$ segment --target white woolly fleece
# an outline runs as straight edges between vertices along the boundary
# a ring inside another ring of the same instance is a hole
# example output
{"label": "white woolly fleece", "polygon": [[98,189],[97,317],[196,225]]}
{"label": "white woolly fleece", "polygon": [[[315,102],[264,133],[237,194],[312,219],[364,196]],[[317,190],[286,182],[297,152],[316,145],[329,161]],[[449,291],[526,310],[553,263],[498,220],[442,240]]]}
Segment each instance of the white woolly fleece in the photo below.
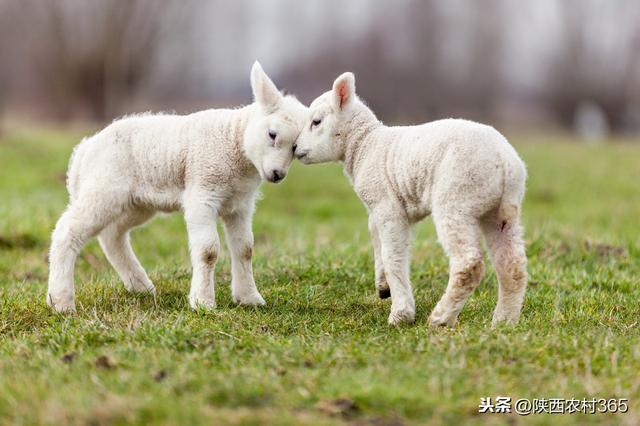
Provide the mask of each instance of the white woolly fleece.
{"label": "white woolly fleece", "polygon": [[410,225],[432,214],[440,242],[450,258],[450,277],[446,292],[431,314],[430,323],[436,325],[453,325],[468,296],[478,284],[484,270],[481,237],[485,235],[491,258],[499,278],[499,298],[494,317],[494,324],[500,321],[518,322],[526,286],[526,260],[519,217],[521,204],[525,190],[526,170],[524,164],[508,141],[492,127],[461,119],[446,119],[416,126],[390,127],[383,125],[372,112],[355,94],[355,79],[351,73],[345,73],[336,80],[332,90],[317,98],[310,106],[310,117],[297,143],[296,156],[305,164],[341,160],[354,189],[369,211],[369,225],[373,242],[376,265],[376,285],[381,297],[393,297],[389,323],[396,324],[414,321],[415,306],[408,273]]}
{"label": "white woolly fleece", "polygon": [[71,202],[57,224],[52,236],[49,283],[47,303],[59,312],[75,310],[73,272],[76,258],[83,245],[93,236],[98,235],[101,247],[129,290],[155,292],[154,287],[132,250],[129,240],[129,230],[147,221],[158,211],[168,212],[183,210],[187,226],[193,271],[189,300],[192,307],[213,308],[215,304],[213,272],[219,249],[216,220],[219,216],[223,221],[232,260],[232,295],[237,304],[265,304],[254,283],[251,262],[253,243],[251,223],[257,191],[262,178],[276,183],[284,178],[292,161],[293,147],[306,117],[307,109],[293,97],[282,95],[256,62],[251,71],[251,84],[256,102],[240,109],[212,109],[188,115],[147,114],[127,117],[116,121],[95,135],[82,141],[74,150],[69,167],[67,184]]}

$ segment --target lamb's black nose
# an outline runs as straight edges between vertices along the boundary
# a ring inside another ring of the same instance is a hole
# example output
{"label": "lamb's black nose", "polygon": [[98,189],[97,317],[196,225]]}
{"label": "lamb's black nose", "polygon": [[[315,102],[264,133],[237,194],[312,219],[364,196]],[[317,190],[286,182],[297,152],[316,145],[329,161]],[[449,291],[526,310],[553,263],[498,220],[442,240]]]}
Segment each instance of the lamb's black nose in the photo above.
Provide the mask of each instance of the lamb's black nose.
{"label": "lamb's black nose", "polygon": [[294,155],[297,148],[297,144],[294,144],[292,150],[293,148],[293,150]]}
{"label": "lamb's black nose", "polygon": [[278,182],[282,180],[285,176],[286,175],[282,172],[277,170],[274,170],[273,173],[273,182]]}

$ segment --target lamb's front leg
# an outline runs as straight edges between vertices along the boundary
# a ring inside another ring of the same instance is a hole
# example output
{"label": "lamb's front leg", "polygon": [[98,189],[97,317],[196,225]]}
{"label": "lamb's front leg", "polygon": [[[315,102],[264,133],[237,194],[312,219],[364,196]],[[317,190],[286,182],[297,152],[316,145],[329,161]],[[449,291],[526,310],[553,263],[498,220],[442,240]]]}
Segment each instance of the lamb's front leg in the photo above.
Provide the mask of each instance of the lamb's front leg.
{"label": "lamb's front leg", "polygon": [[265,301],[256,288],[252,270],[253,238],[251,219],[252,217],[252,209],[246,209],[237,211],[232,214],[223,216],[224,227],[227,239],[227,244],[231,254],[232,270],[232,297],[234,302],[241,305],[264,305]]}
{"label": "lamb's front leg", "polygon": [[220,246],[216,225],[217,212],[210,204],[202,200],[185,202],[185,218],[188,234],[192,268],[192,277],[189,298],[190,305],[194,310],[200,307],[209,308],[215,308],[214,277],[215,266],[219,252]]}
{"label": "lamb's front leg", "polygon": [[386,280],[390,288],[392,303],[391,310],[388,320],[389,324],[396,325],[413,322],[415,318],[415,303],[409,278],[409,257],[410,235],[410,224],[397,215],[378,215],[374,213],[372,218],[375,222],[380,240],[380,251]]}
{"label": "lamb's front leg", "polygon": [[381,246],[379,234],[375,221],[370,215],[369,220],[369,229],[372,242],[374,249],[375,279],[375,285],[378,295],[382,299],[390,298],[391,294],[390,289],[385,277],[383,261],[382,262]]}

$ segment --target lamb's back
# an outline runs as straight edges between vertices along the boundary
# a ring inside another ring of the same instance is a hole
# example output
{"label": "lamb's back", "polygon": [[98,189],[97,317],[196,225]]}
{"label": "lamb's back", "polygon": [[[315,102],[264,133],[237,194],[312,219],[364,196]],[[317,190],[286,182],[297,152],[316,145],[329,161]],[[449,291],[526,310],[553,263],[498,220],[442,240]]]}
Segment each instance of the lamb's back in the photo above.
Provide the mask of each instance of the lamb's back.
{"label": "lamb's back", "polygon": [[[466,210],[474,214],[479,214],[497,206],[502,198],[505,186],[505,179],[523,180],[524,166],[518,155],[502,134],[492,127],[471,121],[458,119],[445,119],[426,124],[407,131],[409,135],[413,134],[418,142],[413,143],[408,155],[421,159],[421,165],[427,165],[427,171],[422,171],[423,175],[428,175],[428,192],[432,209],[445,205],[450,205],[459,210]],[[415,169],[412,173],[421,173]],[[518,170],[514,175],[513,170]]]}
{"label": "lamb's back", "polygon": [[444,119],[420,125],[387,127],[379,130],[373,138],[367,165],[366,179],[360,179],[359,189],[367,194],[369,199],[374,200],[381,191],[391,194],[402,202],[410,218],[419,219],[433,211],[434,205],[440,202],[452,202],[476,204],[479,198],[483,205],[497,203],[502,194],[506,163],[519,165],[521,161],[507,140],[493,127],[466,120],[456,119]]}
{"label": "lamb's back", "polygon": [[68,176],[68,188],[71,196],[86,187],[119,188],[124,190],[135,186],[142,187],[150,185],[160,187],[180,185],[180,180],[184,173],[184,160],[188,147],[189,136],[187,126],[188,116],[170,115],[149,115],[130,116],[115,121],[94,135],[83,140],[75,149],[70,161]]}

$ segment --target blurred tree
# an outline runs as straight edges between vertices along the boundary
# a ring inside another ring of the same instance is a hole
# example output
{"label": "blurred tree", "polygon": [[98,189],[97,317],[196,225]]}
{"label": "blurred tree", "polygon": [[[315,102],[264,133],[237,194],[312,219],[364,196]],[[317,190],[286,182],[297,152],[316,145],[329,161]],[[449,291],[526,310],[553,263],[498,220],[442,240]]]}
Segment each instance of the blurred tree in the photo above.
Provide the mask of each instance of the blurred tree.
{"label": "blurred tree", "polygon": [[451,116],[528,126],[556,120],[570,129],[577,109],[587,100],[602,110],[613,130],[640,129],[640,4],[635,0],[557,0],[534,2],[525,9],[506,0],[406,0],[393,2],[325,0],[318,2],[242,0],[165,0],[0,0],[0,106],[4,97],[9,110],[34,118],[83,119],[104,120],[126,112],[150,108],[188,110],[205,106],[245,102],[250,97],[245,73],[254,59],[260,59],[280,85],[290,88],[306,102],[327,89],[338,74],[348,69],[356,73],[358,91],[384,121],[418,122]]}
{"label": "blurred tree", "polygon": [[39,84],[60,119],[67,119],[78,115],[94,120],[105,120],[121,112],[125,104],[135,97],[146,81],[156,60],[157,49],[164,31],[168,31],[184,14],[178,2],[158,2],[154,0],[94,0],[79,2],[71,0],[45,1],[33,0],[24,4],[23,12],[31,24],[34,59],[39,76]]}
{"label": "blurred tree", "polygon": [[[4,128],[4,118],[5,100],[7,96],[8,86],[7,66],[0,66],[0,136],[2,136]],[[9,16],[8,9],[9,4],[7,0],[0,0],[0,28],[8,28],[7,16]],[[9,56],[7,45],[7,41],[11,38],[8,38],[5,29],[5,34],[0,34],[0,58],[4,58],[3,61],[6,61]]]}
{"label": "blurred tree", "polygon": [[561,29],[558,45],[550,61],[546,85],[546,98],[549,109],[562,125],[568,128],[572,127],[580,107],[586,103],[597,106],[605,115],[608,126],[615,131],[624,131],[629,125],[627,119],[630,108],[638,105],[638,90],[633,90],[640,68],[640,26],[636,18],[640,15],[640,3],[633,1],[625,1],[618,3],[617,13],[608,16],[615,20],[614,27],[617,33],[628,35],[614,40],[614,47],[609,49],[599,48],[604,36],[594,26],[594,22],[608,18],[601,13],[601,3],[574,1],[562,2],[559,6]]}
{"label": "blurred tree", "polygon": [[[338,40],[326,39],[328,43],[309,60],[293,66],[285,76],[285,80],[292,81],[316,95],[328,89],[331,81],[341,72],[348,70],[355,72],[358,93],[366,100],[381,119],[399,122],[419,122],[455,115],[478,119],[492,118],[500,87],[503,37],[502,13],[499,0],[468,4],[464,9],[447,10],[445,2],[437,0],[425,0],[409,3],[409,7],[395,7],[375,13],[369,29],[360,36],[351,40]],[[450,40],[460,41],[454,47]]]}

